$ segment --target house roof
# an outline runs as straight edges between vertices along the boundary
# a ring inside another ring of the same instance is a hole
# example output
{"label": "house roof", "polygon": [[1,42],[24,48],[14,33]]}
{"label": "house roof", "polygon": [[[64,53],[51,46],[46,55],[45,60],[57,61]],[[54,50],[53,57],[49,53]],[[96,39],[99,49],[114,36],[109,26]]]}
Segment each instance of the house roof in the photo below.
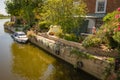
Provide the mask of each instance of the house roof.
{"label": "house roof", "polygon": [[88,14],[87,13],[86,18],[102,18],[107,14],[103,13],[94,13],[92,14]]}

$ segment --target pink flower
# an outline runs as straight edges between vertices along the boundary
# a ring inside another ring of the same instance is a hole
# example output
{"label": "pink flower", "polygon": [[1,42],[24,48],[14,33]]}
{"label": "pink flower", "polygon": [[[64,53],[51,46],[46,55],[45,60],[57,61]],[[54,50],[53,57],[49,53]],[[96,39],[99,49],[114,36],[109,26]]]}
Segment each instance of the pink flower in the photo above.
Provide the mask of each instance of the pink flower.
{"label": "pink flower", "polygon": [[120,23],[117,23],[118,27],[120,24]]}
{"label": "pink flower", "polygon": [[120,26],[118,26],[118,31],[120,31]]}
{"label": "pink flower", "polygon": [[114,32],[117,32],[117,28],[114,28]]}
{"label": "pink flower", "polygon": [[120,7],[116,10],[120,11]]}
{"label": "pink flower", "polygon": [[120,14],[118,14],[116,15],[115,16],[116,19],[120,18]]}
{"label": "pink flower", "polygon": [[107,31],[106,27],[103,31],[106,32],[107,32]]}

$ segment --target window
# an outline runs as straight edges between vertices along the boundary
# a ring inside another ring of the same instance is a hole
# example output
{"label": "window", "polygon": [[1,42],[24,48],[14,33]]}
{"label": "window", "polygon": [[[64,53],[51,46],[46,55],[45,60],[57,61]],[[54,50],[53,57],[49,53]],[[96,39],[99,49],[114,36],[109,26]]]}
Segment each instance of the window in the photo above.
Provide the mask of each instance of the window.
{"label": "window", "polygon": [[107,0],[96,0],[96,13],[105,13],[106,12],[106,8]]}

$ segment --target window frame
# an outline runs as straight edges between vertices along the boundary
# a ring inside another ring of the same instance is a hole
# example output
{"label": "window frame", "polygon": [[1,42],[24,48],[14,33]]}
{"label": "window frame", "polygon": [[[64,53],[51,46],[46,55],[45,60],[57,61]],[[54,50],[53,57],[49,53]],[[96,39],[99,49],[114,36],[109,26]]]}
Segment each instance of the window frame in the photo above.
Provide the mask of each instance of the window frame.
{"label": "window frame", "polygon": [[[107,0],[96,0],[96,6],[95,13],[106,13]],[[104,1],[105,2],[104,7],[104,11],[98,11],[98,4],[100,1]]]}

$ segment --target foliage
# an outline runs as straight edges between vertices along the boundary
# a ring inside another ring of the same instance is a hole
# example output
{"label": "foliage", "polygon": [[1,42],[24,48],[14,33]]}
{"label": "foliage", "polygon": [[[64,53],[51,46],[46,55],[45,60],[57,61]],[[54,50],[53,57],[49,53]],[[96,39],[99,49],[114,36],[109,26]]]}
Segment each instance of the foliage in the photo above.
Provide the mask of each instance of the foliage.
{"label": "foliage", "polygon": [[98,47],[101,43],[101,39],[93,35],[89,35],[91,36],[86,37],[84,41],[82,43],[83,46],[86,47]]}
{"label": "foliage", "polygon": [[62,34],[61,32],[58,36],[59,38],[63,38],[64,36],[63,32]]}
{"label": "foliage", "polygon": [[11,22],[7,21],[8,22],[5,22],[4,26],[7,27],[13,27],[14,23],[15,22]]}
{"label": "foliage", "polygon": [[15,5],[15,3],[8,0],[5,2],[6,6],[7,13],[12,15],[19,16],[21,12],[21,5],[17,3]]}
{"label": "foliage", "polygon": [[[120,37],[120,11],[117,10],[113,12],[108,14],[108,15],[105,16],[103,20],[106,21],[104,23],[97,32],[95,36],[94,34],[95,37],[87,36],[89,37],[84,40],[86,41],[83,41],[83,46],[89,46],[87,47],[95,45],[99,46],[100,42],[102,44],[104,44],[110,48],[115,49],[117,48],[119,51],[120,47],[119,46],[120,40],[119,35]],[[95,43],[93,42],[96,41]],[[89,45],[84,45],[87,44]]]}
{"label": "foliage", "polygon": [[110,57],[106,59],[108,60],[106,61],[114,63],[115,61],[115,59]]}
{"label": "foliage", "polygon": [[0,19],[9,18],[11,17],[8,15],[7,15],[0,14]]}
{"label": "foliage", "polygon": [[120,43],[120,10],[119,13],[116,14],[115,17],[117,21],[117,25],[115,26],[112,38],[117,42],[118,42],[118,47]]}
{"label": "foliage", "polygon": [[79,39],[78,39],[76,35],[72,34],[65,34],[63,38],[67,40],[72,41],[78,42]]}
{"label": "foliage", "polygon": [[112,16],[112,17],[110,21],[106,23],[108,25],[109,23],[109,26],[106,26],[103,28],[107,30],[105,31],[107,39],[108,39],[109,45],[111,48],[118,48],[119,51],[120,37],[119,39],[120,33],[120,24],[119,26],[120,22],[119,19],[120,21],[120,11],[114,11],[112,14],[111,12]]}
{"label": "foliage", "polygon": [[112,73],[114,69],[114,64],[113,63],[109,63],[109,64],[106,68],[105,66],[105,71],[103,72],[104,76],[104,79],[107,80],[109,79],[106,79],[110,76],[111,76]]}
{"label": "foliage", "polygon": [[43,8],[43,13],[41,13],[41,14],[43,18],[43,20],[47,21],[48,22],[53,24],[54,25],[60,25],[63,30],[64,33],[73,33],[74,28],[78,27],[83,19],[81,16],[84,16],[86,13],[86,6],[84,2],[82,1],[84,0],[76,0],[78,1],[77,4],[73,3],[75,1],[71,0],[49,0],[45,1]]}
{"label": "foliage", "polygon": [[61,38],[65,39],[69,41],[72,41],[81,43],[85,38],[84,36],[77,36],[74,34],[73,33],[69,34],[59,33],[57,36]]}
{"label": "foliage", "polygon": [[1,14],[0,13],[0,17],[3,17],[5,15]]}
{"label": "foliage", "polygon": [[93,59],[95,57],[87,53],[80,52],[79,49],[73,49],[73,51],[72,49],[70,53],[72,54],[76,54],[83,58],[89,59]]}
{"label": "foliage", "polygon": [[26,31],[30,29],[30,26],[28,25],[23,25],[24,29],[23,27],[23,31]]}
{"label": "foliage", "polygon": [[35,37],[35,35],[33,31],[28,31],[27,34],[28,37],[31,38]]}
{"label": "foliage", "polygon": [[8,0],[4,3],[6,4],[6,8],[7,12],[13,16],[13,15],[17,17],[19,17],[24,20],[26,21],[29,26],[32,26],[33,23],[40,24],[36,27],[40,26],[41,29],[45,28],[49,28],[47,27],[52,24],[53,25],[60,25],[63,30],[64,33],[68,33],[69,34],[74,33],[75,29],[79,29],[78,28],[82,22],[83,18],[83,17],[80,16],[85,16],[85,15],[87,11],[86,5],[83,0],[76,0],[78,1],[70,0],[12,0],[10,1]]}
{"label": "foliage", "polygon": [[22,24],[22,18],[18,17],[17,17],[15,22],[16,26],[18,26]]}
{"label": "foliage", "polygon": [[79,37],[74,34],[67,34],[59,33],[57,36],[61,38],[65,39],[69,41],[80,42],[81,43],[85,38],[83,36],[79,36]]}
{"label": "foliage", "polygon": [[118,70],[117,73],[117,80],[120,80],[120,70]]}
{"label": "foliage", "polygon": [[39,24],[40,31],[41,30],[48,30],[49,28],[49,23],[48,23],[45,21],[41,21]]}
{"label": "foliage", "polygon": [[120,32],[115,32],[113,36],[113,39],[119,43],[120,45]]}
{"label": "foliage", "polygon": [[[39,13],[37,12],[39,9],[40,12],[39,8],[41,8],[43,0],[14,0],[8,1],[8,0],[4,3],[6,4],[6,9],[8,13],[15,16],[19,16],[27,21],[27,22],[30,26],[34,23],[35,19],[35,15]],[[38,10],[36,10],[37,8]]]}
{"label": "foliage", "polygon": [[104,22],[107,22],[112,20],[113,19],[114,19],[116,13],[117,13],[119,12],[115,11],[111,13],[108,13],[103,19]]}

